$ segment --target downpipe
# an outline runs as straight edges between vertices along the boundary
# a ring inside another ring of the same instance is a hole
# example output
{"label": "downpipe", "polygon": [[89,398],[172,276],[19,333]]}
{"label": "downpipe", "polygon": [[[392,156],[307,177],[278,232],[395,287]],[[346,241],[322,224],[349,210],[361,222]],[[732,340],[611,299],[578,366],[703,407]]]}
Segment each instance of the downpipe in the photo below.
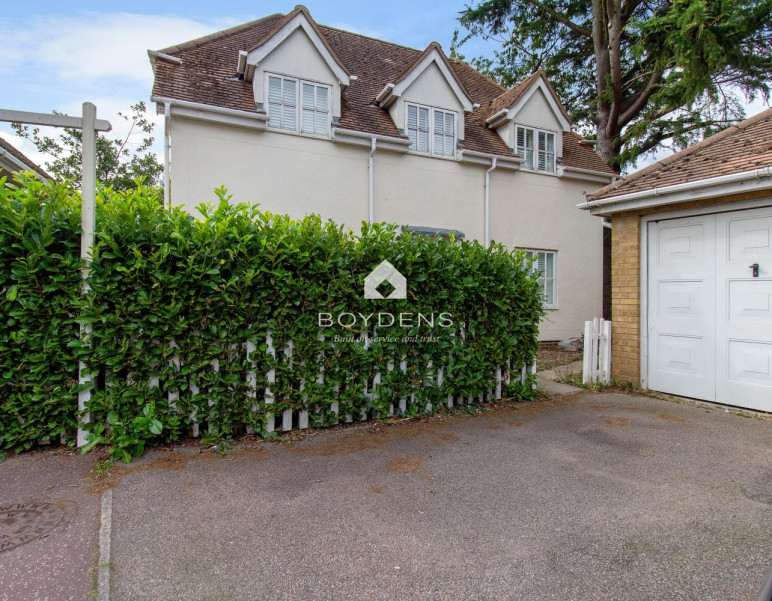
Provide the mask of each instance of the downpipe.
{"label": "downpipe", "polygon": [[491,159],[491,167],[486,170],[485,177],[485,223],[484,230],[485,247],[489,249],[490,243],[490,174],[497,168],[497,158],[495,157]]}

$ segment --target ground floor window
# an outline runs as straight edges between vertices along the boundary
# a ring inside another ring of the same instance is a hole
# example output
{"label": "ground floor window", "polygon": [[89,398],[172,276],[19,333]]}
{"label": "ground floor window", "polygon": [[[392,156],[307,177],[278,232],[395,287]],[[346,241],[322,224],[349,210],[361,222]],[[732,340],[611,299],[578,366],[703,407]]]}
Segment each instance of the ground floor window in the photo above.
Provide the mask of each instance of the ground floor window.
{"label": "ground floor window", "polygon": [[538,282],[541,286],[544,302],[544,307],[548,309],[557,309],[556,285],[557,281],[556,274],[556,251],[542,250],[526,250],[526,254],[529,259],[535,258],[532,264],[533,271],[538,274]]}

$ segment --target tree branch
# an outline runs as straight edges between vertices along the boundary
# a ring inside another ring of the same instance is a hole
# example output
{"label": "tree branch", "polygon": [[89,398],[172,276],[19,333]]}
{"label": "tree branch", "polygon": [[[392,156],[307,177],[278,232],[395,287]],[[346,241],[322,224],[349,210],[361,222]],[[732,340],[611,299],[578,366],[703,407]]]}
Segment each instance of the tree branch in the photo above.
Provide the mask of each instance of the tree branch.
{"label": "tree branch", "polygon": [[542,10],[555,20],[564,25],[573,31],[588,38],[592,38],[592,31],[575,23],[551,7],[538,0],[526,0],[532,5]]}
{"label": "tree branch", "polygon": [[637,96],[629,107],[620,114],[619,118],[619,126],[622,128],[635,118],[658,88],[662,73],[661,69],[658,68],[653,70],[650,77],[645,87],[639,92]]}

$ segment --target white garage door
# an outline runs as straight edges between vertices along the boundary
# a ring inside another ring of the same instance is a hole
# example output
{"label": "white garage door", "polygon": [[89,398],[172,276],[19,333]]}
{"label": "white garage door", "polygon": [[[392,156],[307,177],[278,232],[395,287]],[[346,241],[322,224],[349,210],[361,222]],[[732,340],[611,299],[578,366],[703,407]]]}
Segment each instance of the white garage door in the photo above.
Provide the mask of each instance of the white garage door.
{"label": "white garage door", "polygon": [[[685,218],[648,222],[648,338],[647,377],[649,389],[772,412],[772,207]],[[759,264],[758,277],[754,277],[752,264]]]}

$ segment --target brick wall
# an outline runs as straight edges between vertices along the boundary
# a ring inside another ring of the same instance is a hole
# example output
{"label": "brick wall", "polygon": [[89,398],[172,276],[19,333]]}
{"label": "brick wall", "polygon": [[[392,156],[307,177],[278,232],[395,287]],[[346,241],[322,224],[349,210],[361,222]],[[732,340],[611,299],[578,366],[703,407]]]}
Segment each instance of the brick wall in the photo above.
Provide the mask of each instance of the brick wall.
{"label": "brick wall", "polygon": [[702,201],[687,202],[667,207],[659,207],[636,212],[618,213],[612,216],[612,266],[611,275],[612,313],[611,318],[613,323],[612,342],[612,379],[640,385],[640,241],[645,232],[641,233],[640,220],[642,215],[702,207],[709,207],[734,202],[769,197],[770,190],[758,192]]}
{"label": "brick wall", "polygon": [[612,379],[640,384],[639,363],[639,350],[640,346],[639,325],[640,297],[639,272],[640,240],[640,217],[638,213],[623,213],[612,217],[612,263],[611,278],[613,331],[612,336]]}

